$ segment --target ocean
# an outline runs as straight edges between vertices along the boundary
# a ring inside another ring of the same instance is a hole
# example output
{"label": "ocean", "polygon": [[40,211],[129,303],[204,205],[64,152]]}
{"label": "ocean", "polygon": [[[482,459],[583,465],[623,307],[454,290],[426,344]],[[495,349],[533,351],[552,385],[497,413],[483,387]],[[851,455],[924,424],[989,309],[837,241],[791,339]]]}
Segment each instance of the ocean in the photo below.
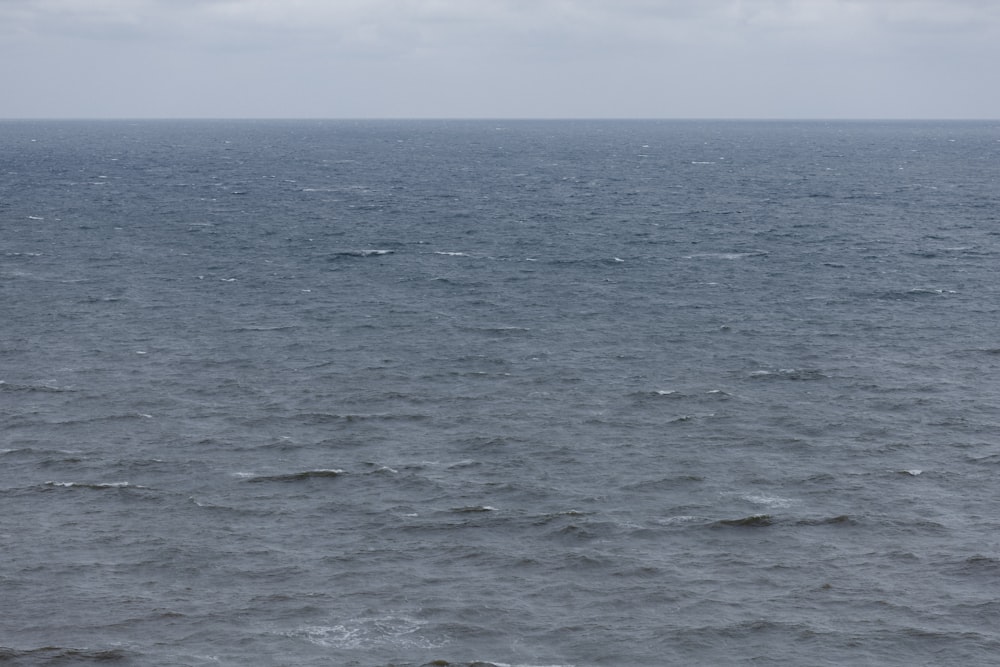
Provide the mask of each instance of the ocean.
{"label": "ocean", "polygon": [[1000,122],[838,121],[189,121],[0,121],[0,663],[18,665],[574,667],[696,665],[995,665],[1000,657],[1000,217]]}

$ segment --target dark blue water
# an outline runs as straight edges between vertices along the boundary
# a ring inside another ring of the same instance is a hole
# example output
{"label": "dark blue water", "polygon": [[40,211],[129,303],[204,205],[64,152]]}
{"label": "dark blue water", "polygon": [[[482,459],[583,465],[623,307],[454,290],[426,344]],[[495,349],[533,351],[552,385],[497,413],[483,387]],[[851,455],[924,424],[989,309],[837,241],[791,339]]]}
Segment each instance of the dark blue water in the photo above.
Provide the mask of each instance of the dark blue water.
{"label": "dark blue water", "polygon": [[11,664],[236,665],[631,665],[990,665],[1000,651],[1000,335],[1000,123],[754,122],[114,122],[0,122],[0,660]]}

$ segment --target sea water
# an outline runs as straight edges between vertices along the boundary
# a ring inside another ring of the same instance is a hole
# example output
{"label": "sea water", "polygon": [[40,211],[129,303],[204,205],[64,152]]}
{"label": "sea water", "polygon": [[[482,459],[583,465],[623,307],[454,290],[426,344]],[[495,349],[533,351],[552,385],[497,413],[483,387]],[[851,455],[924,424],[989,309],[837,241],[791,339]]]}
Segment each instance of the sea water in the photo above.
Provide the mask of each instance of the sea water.
{"label": "sea water", "polygon": [[321,121],[0,122],[0,660],[13,664],[458,666],[867,665],[994,665],[1000,652],[1000,187],[1000,124],[987,122]]}

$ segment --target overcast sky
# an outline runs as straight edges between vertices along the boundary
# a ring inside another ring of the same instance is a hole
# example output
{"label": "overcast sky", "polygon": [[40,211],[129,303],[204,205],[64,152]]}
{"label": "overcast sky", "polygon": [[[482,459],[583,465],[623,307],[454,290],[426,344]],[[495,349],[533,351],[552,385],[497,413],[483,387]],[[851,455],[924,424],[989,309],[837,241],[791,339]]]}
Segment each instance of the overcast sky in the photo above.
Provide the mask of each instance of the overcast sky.
{"label": "overcast sky", "polygon": [[0,118],[79,117],[482,118],[1000,118],[1000,0],[0,0]]}

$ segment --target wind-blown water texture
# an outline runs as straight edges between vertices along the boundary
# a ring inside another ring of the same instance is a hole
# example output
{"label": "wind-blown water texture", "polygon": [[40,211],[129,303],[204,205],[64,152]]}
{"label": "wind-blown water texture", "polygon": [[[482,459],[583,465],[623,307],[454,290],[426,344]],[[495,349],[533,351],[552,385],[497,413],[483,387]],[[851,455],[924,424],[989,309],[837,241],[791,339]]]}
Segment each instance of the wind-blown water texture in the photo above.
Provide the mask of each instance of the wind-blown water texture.
{"label": "wind-blown water texture", "polygon": [[989,665],[1000,652],[999,383],[1000,127],[996,123],[464,122],[114,122],[0,122],[0,418],[1,660],[14,664],[343,665]]}

